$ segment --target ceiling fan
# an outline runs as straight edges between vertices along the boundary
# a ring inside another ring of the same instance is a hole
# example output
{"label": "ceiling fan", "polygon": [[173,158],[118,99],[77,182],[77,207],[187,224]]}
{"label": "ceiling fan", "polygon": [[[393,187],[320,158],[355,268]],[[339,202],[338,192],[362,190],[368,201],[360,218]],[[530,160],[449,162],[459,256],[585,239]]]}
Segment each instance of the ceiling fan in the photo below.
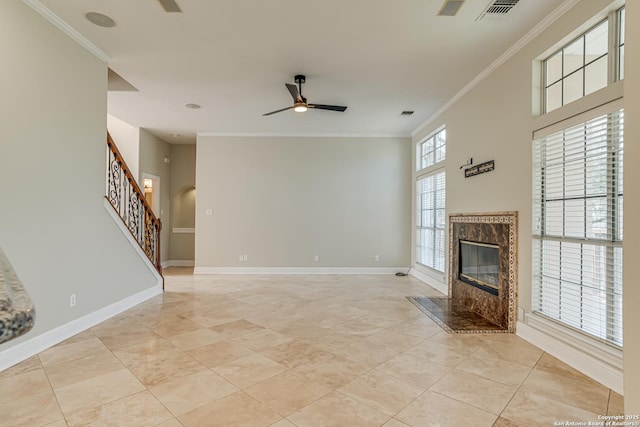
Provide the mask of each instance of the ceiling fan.
{"label": "ceiling fan", "polygon": [[315,104],[307,103],[307,99],[302,96],[302,84],[306,82],[306,77],[303,75],[295,75],[294,80],[299,86],[287,83],[285,85],[289,91],[294,101],[294,105],[281,109],[263,114],[263,116],[267,116],[291,109],[297,112],[303,112],[308,110],[306,109],[317,109],[344,112],[347,108],[346,106],[342,106],[319,104]]}

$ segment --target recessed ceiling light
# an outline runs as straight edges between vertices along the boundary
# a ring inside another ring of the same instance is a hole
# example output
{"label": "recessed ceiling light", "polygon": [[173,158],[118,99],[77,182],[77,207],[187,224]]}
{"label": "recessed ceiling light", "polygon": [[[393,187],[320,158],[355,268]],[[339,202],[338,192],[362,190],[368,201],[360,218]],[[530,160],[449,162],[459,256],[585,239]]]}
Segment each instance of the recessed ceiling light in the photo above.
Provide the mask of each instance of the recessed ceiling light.
{"label": "recessed ceiling light", "polygon": [[176,133],[175,133],[173,134],[172,135],[173,138],[178,138],[180,135]]}
{"label": "recessed ceiling light", "polygon": [[189,109],[200,109],[201,107],[200,105],[193,103],[189,103],[184,105],[186,106],[185,107]]}
{"label": "recessed ceiling light", "polygon": [[116,24],[114,20],[110,17],[106,15],[96,12],[89,12],[85,14],[87,20],[96,25],[101,27],[108,28],[114,27]]}

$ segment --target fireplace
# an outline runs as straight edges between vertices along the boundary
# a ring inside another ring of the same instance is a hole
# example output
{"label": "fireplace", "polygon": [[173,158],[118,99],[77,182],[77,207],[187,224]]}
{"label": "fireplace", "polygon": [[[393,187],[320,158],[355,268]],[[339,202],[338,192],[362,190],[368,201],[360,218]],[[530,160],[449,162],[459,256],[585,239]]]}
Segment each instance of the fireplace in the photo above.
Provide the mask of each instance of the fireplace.
{"label": "fireplace", "polygon": [[459,240],[460,247],[459,252],[460,259],[459,266],[459,279],[473,286],[497,296],[498,295],[499,273],[499,246],[487,243]]}
{"label": "fireplace", "polygon": [[506,212],[504,213],[470,214],[449,214],[449,297],[452,303],[462,306],[503,329],[504,332],[515,332],[517,304],[517,212]]}

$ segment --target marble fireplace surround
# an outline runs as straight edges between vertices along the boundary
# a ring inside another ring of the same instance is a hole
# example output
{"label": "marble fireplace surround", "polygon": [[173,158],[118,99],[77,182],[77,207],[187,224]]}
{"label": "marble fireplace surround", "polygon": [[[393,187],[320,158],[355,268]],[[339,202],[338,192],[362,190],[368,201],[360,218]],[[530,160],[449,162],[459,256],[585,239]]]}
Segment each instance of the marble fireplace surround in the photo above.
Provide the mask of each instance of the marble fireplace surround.
{"label": "marble fireplace surround", "polygon": [[[462,214],[449,214],[449,296],[452,302],[460,305],[479,315],[502,328],[504,332],[515,332],[517,307],[517,212],[500,212],[496,213]],[[498,296],[494,295],[486,291],[473,286],[459,279],[460,247],[460,240],[497,245],[499,249],[499,265]]]}

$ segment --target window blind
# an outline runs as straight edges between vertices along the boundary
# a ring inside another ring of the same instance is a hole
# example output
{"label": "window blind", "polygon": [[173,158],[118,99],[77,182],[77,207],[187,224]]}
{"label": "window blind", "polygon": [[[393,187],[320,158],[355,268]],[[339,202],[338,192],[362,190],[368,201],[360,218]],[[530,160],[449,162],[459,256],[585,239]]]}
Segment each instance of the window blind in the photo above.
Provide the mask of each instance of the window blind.
{"label": "window blind", "polygon": [[416,255],[416,262],[444,273],[445,257],[445,226],[446,222],[445,207],[446,186],[445,171],[418,178],[416,185],[417,216]]}
{"label": "window blind", "polygon": [[597,338],[622,347],[622,290],[623,190],[623,110],[616,110],[534,139],[533,146],[533,282],[533,308],[536,312]]}

